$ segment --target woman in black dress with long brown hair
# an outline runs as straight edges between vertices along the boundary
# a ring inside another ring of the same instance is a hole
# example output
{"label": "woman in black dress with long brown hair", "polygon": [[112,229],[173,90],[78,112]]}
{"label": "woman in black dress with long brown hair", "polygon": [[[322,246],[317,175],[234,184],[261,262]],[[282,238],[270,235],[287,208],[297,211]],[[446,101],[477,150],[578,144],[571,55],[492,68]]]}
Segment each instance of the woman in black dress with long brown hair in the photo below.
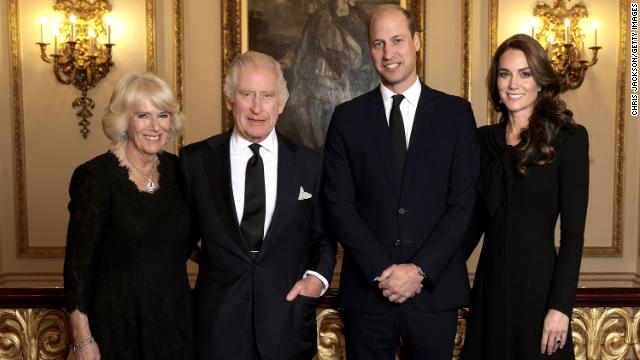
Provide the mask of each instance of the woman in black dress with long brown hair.
{"label": "woman in black dress with long brown hair", "polygon": [[112,96],[103,120],[103,130],[112,143],[112,149],[81,165],[74,171],[70,184],[69,220],[64,271],[65,288],[76,359],[131,360],[150,359],[193,359],[191,294],[186,271],[187,241],[190,225],[187,208],[178,187],[177,156],[161,151],[168,138],[181,134],[183,117],[173,93],[166,83],[156,76],[148,74],[129,74],[120,81]]}
{"label": "woman in black dress with long brown hair", "polygon": [[[514,35],[501,44],[493,57],[487,80],[490,97],[496,111],[500,113],[500,123],[479,128],[482,150],[482,165],[479,185],[481,196],[479,228],[485,237],[475,277],[463,355],[464,360],[482,359],[491,360],[574,359],[570,322],[580,268],[588,194],[589,163],[587,130],[576,123],[565,103],[559,99],[560,83],[544,50],[537,41],[526,35]],[[558,215],[561,223],[560,246],[556,252],[554,233]]]}

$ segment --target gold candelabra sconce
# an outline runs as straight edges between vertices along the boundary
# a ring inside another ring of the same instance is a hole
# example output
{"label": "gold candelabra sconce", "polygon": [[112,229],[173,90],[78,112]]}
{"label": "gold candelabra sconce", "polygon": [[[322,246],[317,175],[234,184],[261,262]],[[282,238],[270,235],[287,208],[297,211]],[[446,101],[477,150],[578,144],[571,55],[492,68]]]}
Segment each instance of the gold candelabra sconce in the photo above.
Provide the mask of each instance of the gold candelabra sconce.
{"label": "gold candelabra sconce", "polygon": [[587,8],[581,3],[577,3],[568,10],[565,0],[556,0],[555,5],[552,7],[544,3],[540,3],[536,5],[533,12],[534,18],[531,23],[531,36],[537,40],[546,50],[555,72],[562,78],[562,92],[579,88],[583,83],[587,70],[598,62],[598,52],[601,48],[598,44],[598,22],[591,22],[593,33],[593,46],[588,47],[591,53],[591,59],[587,60],[587,53],[585,49],[585,37],[580,24],[585,22],[588,17]]}
{"label": "gold candelabra sconce", "polygon": [[[40,46],[40,56],[42,60],[53,65],[53,70],[55,77],[60,83],[73,86],[81,91],[81,96],[73,100],[72,107],[80,119],[78,123],[81,135],[86,139],[89,133],[90,118],[93,114],[91,110],[96,106],[94,100],[87,96],[89,90],[97,86],[100,81],[107,76],[114,64],[112,60],[112,49],[115,45],[111,38],[111,31],[112,25],[109,17],[112,7],[108,0],[56,0],[53,8],[55,12],[55,20],[40,19],[40,42],[35,43]],[[52,40],[53,46],[47,54],[47,48]]]}

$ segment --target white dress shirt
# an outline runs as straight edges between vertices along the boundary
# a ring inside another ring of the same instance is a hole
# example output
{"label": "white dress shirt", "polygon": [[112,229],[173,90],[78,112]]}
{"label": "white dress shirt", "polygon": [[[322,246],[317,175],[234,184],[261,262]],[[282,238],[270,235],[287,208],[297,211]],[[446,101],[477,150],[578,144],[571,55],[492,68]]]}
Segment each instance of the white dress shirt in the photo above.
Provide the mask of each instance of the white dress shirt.
{"label": "white dress shirt", "polygon": [[[402,94],[405,98],[399,105],[402,116],[405,130],[406,142],[407,148],[409,145],[410,137],[415,117],[417,107],[421,92],[421,83],[417,77],[415,83]],[[380,86],[380,90],[382,95],[385,112],[387,119],[387,124],[389,124],[391,108],[393,101],[392,96],[397,95],[381,83]]]}
{"label": "white dress shirt", "polygon": [[[234,126],[230,140],[230,158],[232,190],[235,205],[238,224],[242,224],[244,205],[246,169],[247,163],[254,154],[249,147],[252,143],[240,135]],[[265,237],[274,214],[277,192],[278,156],[278,141],[275,129],[273,129],[265,139],[259,143],[260,147],[259,152],[263,162],[264,167],[265,189],[265,220],[263,237]],[[322,296],[329,287],[328,281],[320,274],[314,271],[307,270],[302,278],[312,275],[320,279],[323,284]]]}

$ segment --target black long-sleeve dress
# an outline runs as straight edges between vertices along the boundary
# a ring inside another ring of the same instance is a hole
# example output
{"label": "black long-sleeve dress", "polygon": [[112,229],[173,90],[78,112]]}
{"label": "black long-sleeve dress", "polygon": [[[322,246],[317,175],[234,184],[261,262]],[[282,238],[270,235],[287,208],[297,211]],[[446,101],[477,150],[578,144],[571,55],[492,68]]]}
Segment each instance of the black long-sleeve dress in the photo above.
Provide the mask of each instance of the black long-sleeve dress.
{"label": "black long-sleeve dress", "polygon": [[[518,175],[516,168],[516,150],[505,142],[505,123],[479,128],[482,150],[482,166],[479,184],[483,207],[480,211],[480,226],[485,235],[483,246],[474,281],[463,359],[468,360],[483,359],[488,360],[575,359],[570,328],[565,347],[551,356],[541,354],[540,345],[544,318],[551,307],[571,317],[579,273],[588,196],[589,161],[588,156],[588,135],[586,129],[579,125],[572,129],[562,129],[552,143],[556,153],[556,160],[546,165],[527,164],[529,176]],[[554,243],[554,231],[559,214],[561,225],[560,247],[557,252]]]}
{"label": "black long-sleeve dress", "polygon": [[128,170],[121,166],[113,153],[107,152],[78,167],[73,174],[70,184],[69,220],[64,271],[64,278],[68,311],[79,310],[88,315],[90,328],[104,360],[149,359],[193,359],[192,303],[186,268],[187,239],[189,228],[188,212],[177,183],[177,157],[168,153],[159,153],[160,188],[153,194],[141,192],[129,178]]}

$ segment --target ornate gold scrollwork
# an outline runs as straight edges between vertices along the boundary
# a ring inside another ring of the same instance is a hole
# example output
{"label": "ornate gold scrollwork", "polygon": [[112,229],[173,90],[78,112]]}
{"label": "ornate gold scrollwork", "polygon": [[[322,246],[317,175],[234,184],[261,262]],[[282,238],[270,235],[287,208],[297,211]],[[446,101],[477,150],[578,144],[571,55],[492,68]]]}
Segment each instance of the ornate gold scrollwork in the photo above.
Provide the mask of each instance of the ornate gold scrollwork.
{"label": "ornate gold scrollwork", "polygon": [[63,360],[67,358],[69,347],[68,318],[63,311],[55,309],[0,309],[0,358],[8,360]]}
{"label": "ornate gold scrollwork", "polygon": [[468,315],[468,309],[460,309],[458,312],[457,328],[455,338],[454,344],[453,355],[452,359],[456,360],[460,359],[464,343],[464,338],[466,330],[466,319]]}
{"label": "ornate gold scrollwork", "polygon": [[344,352],[344,327],[341,315],[336,309],[324,309],[318,313],[316,317],[317,325],[317,342],[318,352],[315,359],[320,360],[341,360],[346,359]]}
{"label": "ornate gold scrollwork", "polygon": [[594,360],[598,359],[607,360],[623,360],[629,351],[637,330],[634,324],[634,320],[628,311],[622,308],[600,308],[578,308],[574,309],[573,314],[572,329],[576,359],[581,359]]}
{"label": "ornate gold scrollwork", "polygon": [[640,311],[636,311],[634,316],[633,319],[632,328],[633,330],[631,334],[632,336],[632,341],[634,353],[637,359],[640,359],[640,333],[639,335],[640,327]]}

